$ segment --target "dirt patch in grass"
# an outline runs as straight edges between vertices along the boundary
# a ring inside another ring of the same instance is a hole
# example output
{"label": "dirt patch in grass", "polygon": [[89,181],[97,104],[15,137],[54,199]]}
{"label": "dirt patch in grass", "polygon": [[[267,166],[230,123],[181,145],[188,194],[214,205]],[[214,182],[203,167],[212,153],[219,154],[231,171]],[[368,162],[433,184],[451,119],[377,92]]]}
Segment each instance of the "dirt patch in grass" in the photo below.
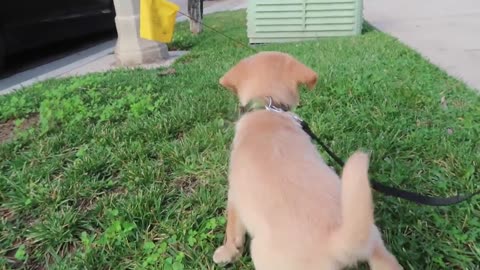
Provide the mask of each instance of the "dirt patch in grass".
{"label": "dirt patch in grass", "polygon": [[39,114],[33,114],[26,118],[18,124],[18,119],[14,119],[8,120],[4,123],[0,123],[0,143],[3,143],[11,139],[13,139],[16,134],[20,131],[26,130],[32,127],[36,126],[39,120]]}
{"label": "dirt patch in grass", "polygon": [[5,253],[6,264],[9,268],[6,269],[32,269],[41,270],[45,269],[42,264],[31,257],[27,257],[24,261],[19,258],[16,258],[15,254],[23,244],[27,254],[31,254],[33,251],[33,244],[28,240],[23,237],[22,238],[16,239],[12,246],[15,247],[9,250]]}
{"label": "dirt patch in grass", "polygon": [[0,208],[0,217],[5,220],[7,221],[13,219],[14,215],[13,211],[9,210],[11,209],[4,208]]}
{"label": "dirt patch in grass", "polygon": [[201,180],[195,176],[183,176],[185,177],[181,177],[174,180],[174,186],[184,194],[186,195],[190,195],[194,193],[197,186],[200,184]]}
{"label": "dirt patch in grass", "polygon": [[83,198],[78,202],[77,207],[78,208],[80,212],[87,212],[95,208],[96,204],[97,198]]}
{"label": "dirt patch in grass", "polygon": [[176,74],[176,70],[172,68],[168,68],[168,69],[161,70],[158,74],[160,76],[167,76],[174,75]]}

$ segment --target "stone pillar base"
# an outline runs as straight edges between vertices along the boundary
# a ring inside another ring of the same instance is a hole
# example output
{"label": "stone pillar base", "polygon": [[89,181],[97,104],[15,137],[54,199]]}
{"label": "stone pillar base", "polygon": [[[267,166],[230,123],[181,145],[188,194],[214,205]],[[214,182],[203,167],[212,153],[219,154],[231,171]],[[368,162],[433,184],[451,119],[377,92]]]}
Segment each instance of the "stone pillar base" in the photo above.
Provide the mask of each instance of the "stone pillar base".
{"label": "stone pillar base", "polygon": [[144,64],[152,63],[168,59],[169,55],[167,46],[165,44],[143,39],[140,38],[139,19],[139,10],[140,0],[114,0],[116,15],[115,19],[118,37],[115,52],[117,65],[122,66],[136,66]]}

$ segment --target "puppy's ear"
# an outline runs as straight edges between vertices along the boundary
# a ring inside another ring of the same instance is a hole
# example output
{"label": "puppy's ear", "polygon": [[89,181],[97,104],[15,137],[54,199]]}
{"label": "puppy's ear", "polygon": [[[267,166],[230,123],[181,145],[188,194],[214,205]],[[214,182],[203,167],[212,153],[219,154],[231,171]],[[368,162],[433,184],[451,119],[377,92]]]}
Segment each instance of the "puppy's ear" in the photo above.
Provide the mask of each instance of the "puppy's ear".
{"label": "puppy's ear", "polygon": [[302,84],[307,86],[309,90],[313,90],[317,82],[318,77],[316,72],[315,72],[311,69],[295,59],[294,59],[290,62],[289,66],[289,70],[291,75],[292,75],[298,86]]}
{"label": "puppy's ear", "polygon": [[221,78],[220,77],[219,83],[224,87],[232,91],[233,91],[236,95],[242,81],[247,77],[247,70],[246,65],[244,61],[240,61],[238,64],[233,67]]}

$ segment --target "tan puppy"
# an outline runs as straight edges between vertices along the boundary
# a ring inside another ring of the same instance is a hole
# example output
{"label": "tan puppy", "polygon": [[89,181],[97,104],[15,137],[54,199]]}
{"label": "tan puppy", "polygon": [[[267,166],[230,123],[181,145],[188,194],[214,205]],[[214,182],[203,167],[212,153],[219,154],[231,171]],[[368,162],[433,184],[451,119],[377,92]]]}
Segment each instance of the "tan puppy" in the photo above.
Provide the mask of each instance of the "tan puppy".
{"label": "tan puppy", "polygon": [[[251,254],[256,270],[318,270],[339,269],[362,260],[368,260],[373,270],[402,269],[395,258],[385,248],[378,229],[374,224],[372,198],[368,177],[368,155],[356,152],[346,163],[341,180],[333,170],[325,164],[309,137],[288,112],[260,110],[245,113],[237,123],[230,164],[226,236],[224,244],[216,250],[213,259],[218,264],[230,263],[240,256],[243,249],[246,231],[252,237]],[[220,84],[237,94],[243,106],[253,99],[263,100],[270,95],[278,106],[289,107],[298,104],[299,98],[297,87],[304,83],[311,89],[315,86],[317,79],[316,73],[287,54],[275,52],[263,52],[243,60],[224,75],[220,80]]]}

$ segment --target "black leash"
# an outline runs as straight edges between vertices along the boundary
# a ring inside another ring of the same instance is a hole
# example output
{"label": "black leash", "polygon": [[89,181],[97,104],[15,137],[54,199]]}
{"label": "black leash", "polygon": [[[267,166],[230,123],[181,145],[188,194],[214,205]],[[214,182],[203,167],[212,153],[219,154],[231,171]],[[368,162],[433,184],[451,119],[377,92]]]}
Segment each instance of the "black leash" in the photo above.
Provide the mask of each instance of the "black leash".
{"label": "black leash", "polygon": [[[370,180],[372,188],[381,193],[385,195],[399,198],[403,199],[419,204],[433,206],[445,206],[457,204],[461,203],[468,200],[477,195],[480,195],[480,190],[468,195],[458,195],[450,197],[437,197],[424,195],[417,193],[404,190],[393,187],[388,186],[377,181],[373,179]],[[306,122],[302,120],[301,123],[303,130],[316,142],[321,146],[336,163],[342,167],[344,166],[344,161],[340,158],[325,144],[321,141],[319,137],[315,135],[309,126]]]}

